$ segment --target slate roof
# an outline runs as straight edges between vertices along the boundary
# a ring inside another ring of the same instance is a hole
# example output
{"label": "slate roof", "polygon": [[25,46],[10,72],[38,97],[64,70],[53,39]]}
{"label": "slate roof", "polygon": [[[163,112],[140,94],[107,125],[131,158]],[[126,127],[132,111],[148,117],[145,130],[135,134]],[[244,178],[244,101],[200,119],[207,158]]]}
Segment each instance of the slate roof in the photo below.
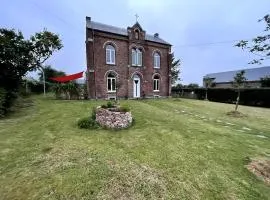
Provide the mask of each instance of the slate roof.
{"label": "slate roof", "polygon": [[[101,23],[88,20],[87,21],[86,27],[92,29],[101,31],[116,34],[126,36],[128,36],[127,29],[104,24]],[[172,45],[159,37],[154,37],[154,35],[146,34],[145,39],[149,41],[155,42],[168,45]]]}
{"label": "slate roof", "polygon": [[270,76],[270,66],[266,66],[264,67],[254,68],[244,69],[232,71],[222,72],[218,73],[214,73],[208,74],[203,77],[206,77],[215,78],[214,82],[218,83],[225,82],[232,82],[234,77],[236,73],[240,72],[241,70],[245,70],[245,76],[247,79],[247,81],[259,81],[261,77]]}

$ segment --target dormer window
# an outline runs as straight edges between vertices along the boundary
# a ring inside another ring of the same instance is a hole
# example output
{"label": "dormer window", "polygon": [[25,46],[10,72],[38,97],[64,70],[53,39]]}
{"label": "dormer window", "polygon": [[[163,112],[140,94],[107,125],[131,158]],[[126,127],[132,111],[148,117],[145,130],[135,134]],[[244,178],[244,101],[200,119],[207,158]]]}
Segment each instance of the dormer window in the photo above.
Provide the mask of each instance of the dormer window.
{"label": "dormer window", "polygon": [[138,49],[132,49],[132,66],[142,66],[142,50]]}
{"label": "dormer window", "polygon": [[138,41],[139,37],[139,31],[137,30],[135,30],[135,39],[137,39]]}

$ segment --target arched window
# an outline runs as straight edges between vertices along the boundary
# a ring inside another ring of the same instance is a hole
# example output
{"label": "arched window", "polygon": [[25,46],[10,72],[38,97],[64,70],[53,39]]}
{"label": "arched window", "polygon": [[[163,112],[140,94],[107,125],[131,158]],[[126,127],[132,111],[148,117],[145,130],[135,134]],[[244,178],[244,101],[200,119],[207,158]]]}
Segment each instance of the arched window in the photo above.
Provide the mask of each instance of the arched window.
{"label": "arched window", "polygon": [[160,68],[160,54],[156,52],[154,54],[154,68]]}
{"label": "arched window", "polygon": [[107,45],[106,48],[106,64],[115,64],[115,48],[111,45]]}
{"label": "arched window", "polygon": [[110,92],[115,92],[116,90],[116,77],[113,73],[109,73],[107,77],[107,91]]}
{"label": "arched window", "polygon": [[159,91],[160,85],[160,77],[157,75],[155,75],[153,81],[153,91]]}
{"label": "arched window", "polygon": [[142,50],[138,49],[132,49],[132,66],[142,66]]}

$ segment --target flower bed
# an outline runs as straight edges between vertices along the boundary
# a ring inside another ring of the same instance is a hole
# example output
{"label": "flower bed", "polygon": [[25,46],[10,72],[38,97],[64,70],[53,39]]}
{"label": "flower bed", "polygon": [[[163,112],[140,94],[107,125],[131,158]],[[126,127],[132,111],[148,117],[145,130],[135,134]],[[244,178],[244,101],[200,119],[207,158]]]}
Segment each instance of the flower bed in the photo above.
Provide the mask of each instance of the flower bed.
{"label": "flower bed", "polygon": [[103,127],[114,129],[120,129],[129,127],[132,123],[132,117],[131,112],[122,112],[121,109],[117,108],[106,108],[98,107],[96,111],[96,120],[99,125]]}

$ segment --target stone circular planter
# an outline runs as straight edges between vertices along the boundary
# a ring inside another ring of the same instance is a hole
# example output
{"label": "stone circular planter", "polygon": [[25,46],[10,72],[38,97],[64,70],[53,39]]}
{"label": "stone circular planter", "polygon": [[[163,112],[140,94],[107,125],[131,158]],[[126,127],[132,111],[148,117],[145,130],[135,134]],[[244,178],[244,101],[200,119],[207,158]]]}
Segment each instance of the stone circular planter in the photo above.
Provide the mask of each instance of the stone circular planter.
{"label": "stone circular planter", "polygon": [[132,117],[131,112],[120,112],[119,109],[115,108],[109,108],[105,109],[105,108],[98,107],[96,111],[96,120],[99,125],[103,127],[114,129],[121,129],[129,127],[132,123]]}

